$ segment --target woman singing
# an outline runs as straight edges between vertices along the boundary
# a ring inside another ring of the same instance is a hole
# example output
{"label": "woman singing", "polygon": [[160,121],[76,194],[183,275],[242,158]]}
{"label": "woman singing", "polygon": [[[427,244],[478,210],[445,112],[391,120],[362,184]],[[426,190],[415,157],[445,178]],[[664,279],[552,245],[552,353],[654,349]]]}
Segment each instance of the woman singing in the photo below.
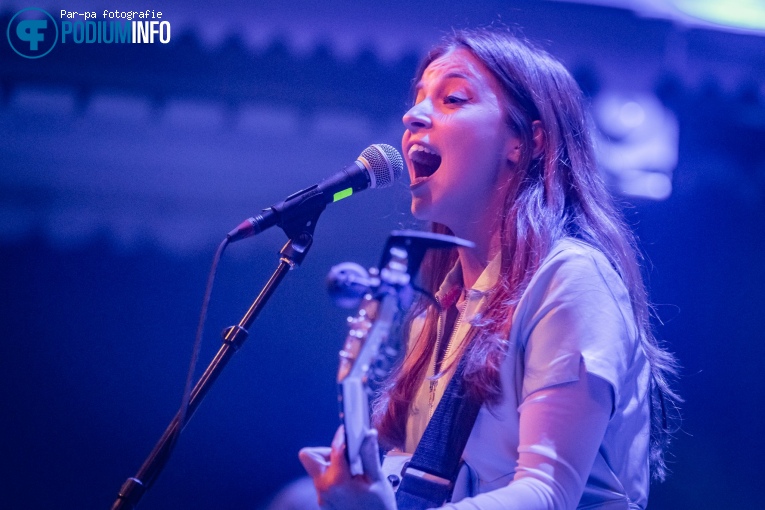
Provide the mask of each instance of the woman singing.
{"label": "woman singing", "polygon": [[[462,377],[469,393],[483,402],[462,455],[465,464],[447,509],[633,509],[646,507],[650,480],[665,478],[663,451],[668,439],[665,411],[677,398],[666,383],[675,366],[673,357],[659,347],[650,330],[648,305],[631,233],[624,224],[597,171],[581,93],[571,76],[556,59],[501,30],[459,31],[429,53],[415,78],[414,104],[404,116],[403,150],[411,181],[412,211],[416,218],[431,222],[433,230],[474,241],[476,248],[431,253],[423,265],[423,286],[438,298],[439,306],[424,298],[411,316],[406,354],[376,400],[374,420],[382,447],[413,453],[462,358]],[[350,476],[340,433],[330,449],[304,448],[300,456],[316,487],[322,508],[396,508],[393,491],[378,467],[376,434],[371,432],[364,445],[365,475]]]}

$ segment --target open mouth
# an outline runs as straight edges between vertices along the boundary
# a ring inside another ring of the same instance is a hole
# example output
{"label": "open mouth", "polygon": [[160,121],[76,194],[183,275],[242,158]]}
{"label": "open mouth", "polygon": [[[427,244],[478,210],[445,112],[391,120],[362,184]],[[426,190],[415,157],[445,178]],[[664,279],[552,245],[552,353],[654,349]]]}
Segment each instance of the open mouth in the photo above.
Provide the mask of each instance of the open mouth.
{"label": "open mouth", "polygon": [[441,156],[431,149],[416,143],[410,147],[408,154],[413,166],[414,176],[412,180],[412,185],[428,178],[438,170],[442,160]]}

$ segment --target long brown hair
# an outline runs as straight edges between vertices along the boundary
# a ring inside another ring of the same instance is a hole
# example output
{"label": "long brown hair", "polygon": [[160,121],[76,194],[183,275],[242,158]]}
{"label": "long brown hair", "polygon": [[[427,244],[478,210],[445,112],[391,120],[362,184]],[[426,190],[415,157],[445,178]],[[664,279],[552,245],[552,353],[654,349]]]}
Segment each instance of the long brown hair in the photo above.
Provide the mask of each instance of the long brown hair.
{"label": "long brown hair", "polygon": [[[492,404],[501,397],[499,371],[506,349],[506,336],[501,333],[533,275],[556,242],[567,236],[578,238],[601,251],[619,274],[628,290],[642,345],[650,364],[652,377],[650,459],[653,478],[663,480],[666,472],[663,452],[669,440],[665,407],[680,400],[669,386],[668,377],[676,372],[675,358],[659,345],[650,328],[648,300],[640,271],[635,241],[598,173],[581,92],[575,81],[562,64],[545,52],[503,30],[478,29],[455,32],[429,53],[421,64],[414,82],[418,82],[430,63],[457,47],[467,49],[493,74],[505,92],[506,121],[526,149],[506,186],[501,218],[501,277],[489,294],[487,306],[471,331],[464,376],[471,392]],[[388,447],[402,447],[405,440],[406,421],[411,403],[425,375],[435,345],[438,310],[423,299],[410,313],[409,324],[422,312],[426,312],[424,325],[407,354],[388,379],[375,403],[373,417],[383,444]],[[423,265],[423,288],[434,294],[456,260],[456,252],[430,252]],[[543,151],[536,159],[533,154],[533,121],[541,121],[545,134]],[[449,234],[447,227],[433,223],[431,230]]]}

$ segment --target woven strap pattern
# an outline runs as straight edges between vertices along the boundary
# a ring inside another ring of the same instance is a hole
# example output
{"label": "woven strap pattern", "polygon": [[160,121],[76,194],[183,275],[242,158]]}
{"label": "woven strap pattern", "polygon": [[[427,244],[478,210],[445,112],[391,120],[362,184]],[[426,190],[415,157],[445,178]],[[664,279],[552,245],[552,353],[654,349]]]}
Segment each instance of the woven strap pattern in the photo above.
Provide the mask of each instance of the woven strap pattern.
{"label": "woven strap pattern", "polygon": [[[463,452],[483,401],[468,396],[462,376],[467,356],[463,356],[415,451],[396,494],[397,503],[399,510],[420,510],[440,506],[450,498],[459,469]],[[427,475],[412,474],[410,470],[419,471]]]}

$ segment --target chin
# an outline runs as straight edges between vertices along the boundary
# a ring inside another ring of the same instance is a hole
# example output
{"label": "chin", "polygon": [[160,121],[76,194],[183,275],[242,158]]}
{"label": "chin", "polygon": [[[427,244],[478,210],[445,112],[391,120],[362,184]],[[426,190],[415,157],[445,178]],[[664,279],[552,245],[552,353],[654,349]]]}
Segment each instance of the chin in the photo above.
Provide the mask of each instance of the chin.
{"label": "chin", "polygon": [[413,198],[411,206],[411,212],[415,219],[424,221],[428,221],[429,219],[427,212],[428,208],[421,204],[419,200]]}
{"label": "chin", "polygon": [[438,208],[435,205],[430,199],[430,197],[425,198],[421,197],[419,198],[413,197],[411,207],[411,212],[415,219],[422,221],[446,224],[445,218],[443,214],[439,214]]}
{"label": "chin", "polygon": [[411,212],[415,219],[422,221],[436,221],[433,212],[432,204],[427,203],[423,203],[421,200],[413,199],[411,207]]}

